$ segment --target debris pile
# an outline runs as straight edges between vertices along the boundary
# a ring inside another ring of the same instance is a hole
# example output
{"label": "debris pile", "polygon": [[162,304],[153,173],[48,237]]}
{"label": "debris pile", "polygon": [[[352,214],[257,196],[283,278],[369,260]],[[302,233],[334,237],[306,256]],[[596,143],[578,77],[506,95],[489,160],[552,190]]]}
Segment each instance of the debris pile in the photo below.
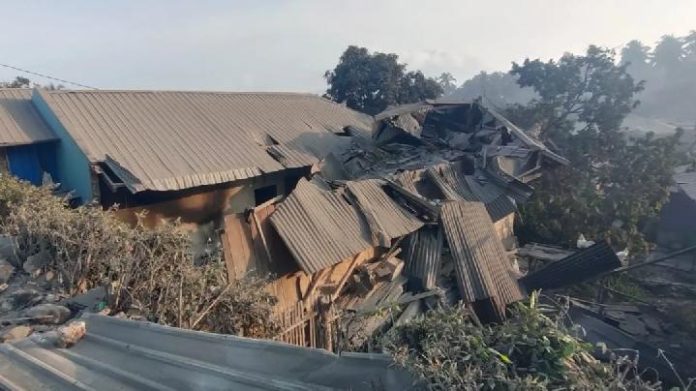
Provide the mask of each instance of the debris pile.
{"label": "debris pile", "polygon": [[[537,178],[545,168],[552,168],[567,161],[493,111],[477,103],[446,103],[424,102],[388,110],[378,115],[371,140],[356,132],[349,147],[341,152],[334,152],[321,162],[310,179],[301,179],[289,196],[276,204],[268,219],[293,259],[311,280],[306,289],[301,288],[301,300],[308,305],[322,301],[330,303],[331,311],[338,313],[336,330],[330,331],[344,348],[372,350],[373,337],[428,310],[463,301],[481,323],[505,320],[507,306],[526,297],[525,289],[518,281],[520,274],[515,261],[516,242],[513,226],[517,205],[527,200],[534,191],[529,182]],[[359,257],[371,250],[375,257]]]}

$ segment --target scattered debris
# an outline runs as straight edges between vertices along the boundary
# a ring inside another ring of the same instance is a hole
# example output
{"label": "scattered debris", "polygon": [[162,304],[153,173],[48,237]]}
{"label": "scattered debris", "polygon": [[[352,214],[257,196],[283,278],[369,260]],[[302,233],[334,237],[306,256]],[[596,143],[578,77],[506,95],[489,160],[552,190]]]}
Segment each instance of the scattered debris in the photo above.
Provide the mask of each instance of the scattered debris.
{"label": "scattered debris", "polygon": [[56,330],[48,333],[43,334],[43,337],[48,340],[52,340],[53,345],[60,348],[68,348],[74,345],[85,336],[87,330],[85,321],[73,321],[65,325],[60,327]]}
{"label": "scattered debris", "polygon": [[0,258],[0,284],[4,284],[8,282],[14,273],[15,269],[14,266],[5,260]]}
{"label": "scattered debris", "polygon": [[35,320],[40,323],[49,324],[62,324],[70,318],[72,314],[70,310],[66,307],[54,304],[40,304],[32,307],[24,311],[24,317]]}
{"label": "scattered debris", "polygon": [[3,342],[7,342],[21,339],[25,338],[31,334],[33,330],[30,326],[21,325],[19,326],[15,326],[6,331],[2,334],[2,338]]}

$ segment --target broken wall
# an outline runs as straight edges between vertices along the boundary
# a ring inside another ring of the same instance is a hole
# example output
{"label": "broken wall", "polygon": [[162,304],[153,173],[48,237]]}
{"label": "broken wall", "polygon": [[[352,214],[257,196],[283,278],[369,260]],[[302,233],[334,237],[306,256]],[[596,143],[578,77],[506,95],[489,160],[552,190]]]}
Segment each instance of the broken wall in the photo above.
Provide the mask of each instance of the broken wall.
{"label": "broken wall", "polygon": [[136,224],[138,213],[147,212],[141,222],[147,227],[154,228],[166,221],[173,221],[180,218],[183,228],[191,232],[194,250],[197,254],[202,251],[210,239],[217,240],[216,230],[221,229],[223,216],[229,214],[242,213],[247,209],[256,206],[255,190],[275,186],[277,195],[288,194],[292,189],[301,175],[296,172],[289,172],[288,171],[261,176],[248,181],[238,182],[212,187],[199,188],[192,192],[172,192],[166,196],[166,200],[158,200],[162,195],[154,197],[155,202],[148,203],[151,199],[144,195],[138,196],[130,201],[138,206],[127,207],[117,210],[116,214],[119,219],[130,224]]}

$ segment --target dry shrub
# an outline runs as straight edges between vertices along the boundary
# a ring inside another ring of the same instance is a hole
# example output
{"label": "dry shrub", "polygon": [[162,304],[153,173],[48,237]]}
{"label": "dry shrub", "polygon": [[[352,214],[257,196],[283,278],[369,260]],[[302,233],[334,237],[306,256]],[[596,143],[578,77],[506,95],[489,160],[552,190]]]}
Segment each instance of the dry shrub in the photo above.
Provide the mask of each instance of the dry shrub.
{"label": "dry shrub", "polygon": [[601,363],[588,354],[591,347],[581,341],[558,320],[543,314],[532,301],[531,305],[518,304],[513,310],[510,319],[500,324],[480,326],[471,321],[468,310],[460,307],[430,312],[425,316],[391,330],[385,340],[385,348],[391,352],[396,362],[408,369],[418,377],[426,389],[435,390],[472,389],[495,390],[535,390],[558,389],[591,390],[656,390],[660,385],[647,383],[637,375],[636,363],[623,357],[618,357],[611,363]]}
{"label": "dry shrub", "polygon": [[151,321],[179,327],[255,337],[269,337],[277,334],[278,326],[271,320],[276,298],[264,291],[265,279],[251,276],[235,281],[228,281],[224,261],[218,256],[214,256],[201,265],[195,265],[189,236],[177,223],[165,224],[155,229],[146,229],[141,224],[131,227],[119,221],[111,210],[105,211],[96,206],[84,206],[72,209],[63,200],[53,196],[50,188],[37,188],[4,176],[0,180],[0,207],[2,232],[16,237],[20,259],[43,251],[49,254],[50,264],[44,268],[56,272],[62,290],[73,295],[98,286],[108,286],[111,292],[109,305],[115,312],[137,309]]}

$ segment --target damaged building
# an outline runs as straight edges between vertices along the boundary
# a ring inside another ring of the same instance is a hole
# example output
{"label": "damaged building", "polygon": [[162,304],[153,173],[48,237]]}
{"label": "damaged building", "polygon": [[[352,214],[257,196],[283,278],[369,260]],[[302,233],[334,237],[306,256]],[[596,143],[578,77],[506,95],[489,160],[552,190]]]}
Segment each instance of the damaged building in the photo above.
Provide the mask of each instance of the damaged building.
{"label": "damaged building", "polygon": [[[278,276],[271,285],[279,301],[279,316],[287,332],[279,338],[290,343],[335,349],[337,344],[364,345],[369,335],[441,304],[463,301],[482,322],[504,319],[507,304],[523,299],[527,291],[518,280],[521,276],[515,265],[516,241],[512,227],[518,206],[533,194],[531,182],[546,170],[568,162],[496,113],[477,103],[449,103],[425,102],[391,109],[374,117],[371,136],[348,128],[352,140],[346,148],[330,152],[318,165],[316,172],[300,181],[287,198],[264,205],[245,215],[228,220],[222,237],[228,269],[240,275],[256,270],[273,272]],[[387,310],[396,304],[406,309],[394,321]]]}
{"label": "damaged building", "polygon": [[[118,216],[133,224],[143,210],[147,212],[142,223],[152,227],[165,220],[179,219],[192,233],[198,249],[220,240],[229,278],[234,279],[253,273],[272,276],[267,289],[278,298],[276,317],[283,331],[276,339],[294,344],[335,350],[342,344],[365,345],[366,336],[442,304],[463,301],[482,322],[503,320],[507,305],[523,298],[527,293],[515,261],[517,243],[513,228],[517,208],[533,194],[533,182],[545,171],[569,162],[480,102],[429,101],[396,107],[372,117],[310,94],[133,91],[51,91],[22,89],[18,96],[37,129],[20,126],[28,143],[47,143],[39,170],[71,194],[76,204],[98,201],[104,208],[119,205]],[[388,310],[396,304],[404,309],[395,320]],[[9,172],[26,179],[11,163]]]}

